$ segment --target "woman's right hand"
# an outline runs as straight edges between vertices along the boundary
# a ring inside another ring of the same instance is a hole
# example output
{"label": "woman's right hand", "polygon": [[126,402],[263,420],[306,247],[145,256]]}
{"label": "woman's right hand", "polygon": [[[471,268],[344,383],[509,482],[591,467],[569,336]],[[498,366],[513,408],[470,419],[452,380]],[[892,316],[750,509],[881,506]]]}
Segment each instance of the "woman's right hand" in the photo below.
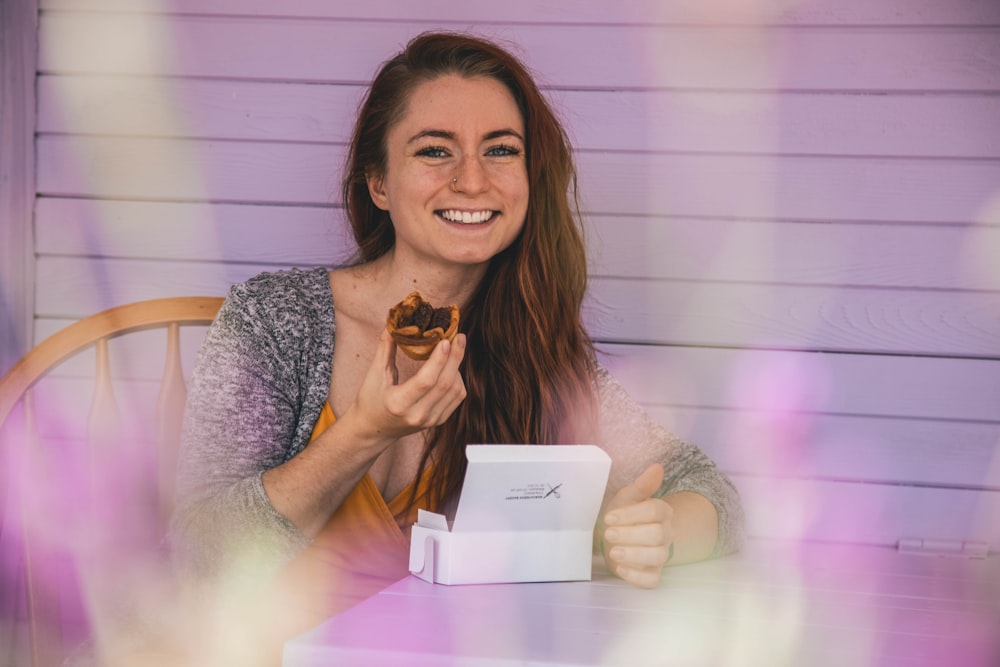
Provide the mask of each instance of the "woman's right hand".
{"label": "woman's right hand", "polygon": [[453,341],[444,340],[437,345],[430,356],[413,376],[400,384],[396,360],[397,347],[388,332],[383,330],[374,359],[366,374],[352,410],[361,422],[374,430],[372,435],[375,439],[394,441],[406,435],[442,424],[466,397],[466,389],[459,370],[466,348],[466,334],[458,334]]}
{"label": "woman's right hand", "polygon": [[466,390],[459,369],[466,347],[465,335],[460,334],[450,343],[439,343],[429,358],[412,377],[401,383],[395,360],[396,346],[387,332],[383,331],[373,360],[366,373],[354,402],[336,421],[297,455],[265,472],[262,477],[264,488],[274,508],[308,537],[315,537],[329,518],[384,450],[403,437],[443,423],[466,397]]}

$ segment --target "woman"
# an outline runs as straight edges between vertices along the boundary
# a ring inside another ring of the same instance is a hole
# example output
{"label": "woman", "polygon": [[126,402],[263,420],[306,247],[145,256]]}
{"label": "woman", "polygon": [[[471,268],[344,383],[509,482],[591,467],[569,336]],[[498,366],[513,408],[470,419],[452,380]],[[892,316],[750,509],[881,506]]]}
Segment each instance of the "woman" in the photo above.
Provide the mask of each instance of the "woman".
{"label": "woman", "polygon": [[[233,288],[201,350],[188,401],[174,536],[177,555],[185,570],[246,591],[239,582],[274,580],[276,594],[294,597],[282,607],[308,610],[276,634],[299,631],[407,574],[408,532],[418,507],[447,512],[461,491],[467,443],[598,443],[613,459],[606,504],[595,537],[611,572],[639,586],[656,586],[663,566],[729,553],[739,547],[743,514],[735,489],[706,456],[657,427],[597,362],[579,313],[586,286],[585,246],[569,193],[576,180],[568,138],[522,64],[495,44],[460,34],[424,34],[381,67],[360,110],[349,151],[343,186],[345,210],[359,248],[357,260],[344,268],[264,274]],[[425,363],[401,356],[385,330],[386,311],[414,289],[434,305],[458,304],[461,312],[460,332],[453,342],[441,342]]]}

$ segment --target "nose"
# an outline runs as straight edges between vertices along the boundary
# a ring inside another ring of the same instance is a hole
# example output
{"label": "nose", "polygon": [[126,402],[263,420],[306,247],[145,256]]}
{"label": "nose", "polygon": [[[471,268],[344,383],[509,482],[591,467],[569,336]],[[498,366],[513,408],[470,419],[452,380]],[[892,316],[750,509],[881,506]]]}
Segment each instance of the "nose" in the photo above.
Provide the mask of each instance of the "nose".
{"label": "nose", "polygon": [[485,191],[489,185],[488,175],[477,154],[472,153],[464,155],[457,165],[454,175],[457,179],[453,188],[458,192],[463,192],[467,194],[476,194]]}

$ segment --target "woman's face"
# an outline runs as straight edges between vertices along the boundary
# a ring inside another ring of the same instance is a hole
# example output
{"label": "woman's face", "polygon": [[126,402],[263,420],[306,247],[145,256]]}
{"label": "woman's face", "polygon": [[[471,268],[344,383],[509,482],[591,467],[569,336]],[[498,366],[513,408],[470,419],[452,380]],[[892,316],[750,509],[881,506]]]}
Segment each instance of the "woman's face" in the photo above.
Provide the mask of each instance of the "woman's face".
{"label": "woman's face", "polygon": [[406,112],[387,134],[387,172],[368,176],[369,191],[376,206],[390,213],[396,236],[396,256],[412,256],[420,260],[451,265],[481,265],[512,244],[523,227],[528,203],[528,185],[523,119],[511,94],[503,84],[493,78],[446,75],[418,85],[411,94]]}

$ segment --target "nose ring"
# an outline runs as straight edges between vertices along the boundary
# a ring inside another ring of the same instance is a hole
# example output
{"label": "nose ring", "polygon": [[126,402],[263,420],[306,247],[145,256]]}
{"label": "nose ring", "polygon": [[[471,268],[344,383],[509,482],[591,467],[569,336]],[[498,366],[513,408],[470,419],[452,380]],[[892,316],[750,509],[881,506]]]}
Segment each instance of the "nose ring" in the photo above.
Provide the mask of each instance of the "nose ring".
{"label": "nose ring", "polygon": [[456,176],[452,181],[451,188],[452,191],[457,193],[458,191],[457,185],[458,179]]}

